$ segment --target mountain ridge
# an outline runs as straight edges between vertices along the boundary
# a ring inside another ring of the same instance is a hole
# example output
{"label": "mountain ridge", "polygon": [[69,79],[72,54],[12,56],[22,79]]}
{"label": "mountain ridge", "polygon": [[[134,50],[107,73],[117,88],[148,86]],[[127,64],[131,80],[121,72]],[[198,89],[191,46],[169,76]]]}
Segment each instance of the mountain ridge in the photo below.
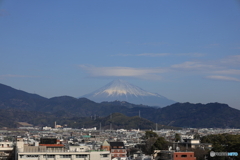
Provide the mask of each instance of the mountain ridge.
{"label": "mountain ridge", "polygon": [[[80,119],[84,117],[90,117],[94,116],[99,117],[104,117],[117,112],[130,117],[137,116],[146,119],[155,123],[159,123],[163,125],[169,125],[177,127],[198,127],[202,128],[206,127],[210,128],[214,127],[223,128],[240,128],[239,118],[240,116],[240,110],[231,107],[226,104],[216,103],[218,102],[213,103],[201,104],[202,103],[193,104],[188,102],[184,103],[177,103],[161,108],[147,107],[149,106],[131,104],[131,103],[123,101],[118,101],[97,103],[85,98],[76,98],[68,96],[55,97],[48,99],[22,91],[6,86],[3,91],[0,84],[0,95],[9,94],[8,96],[0,96],[0,109],[2,116],[0,116],[0,124],[4,125],[4,123],[10,123],[8,113],[14,113],[11,122],[26,120],[26,117],[30,117],[29,122],[33,121],[38,122],[44,122],[43,125],[48,123],[47,117],[51,117],[51,122],[56,120],[61,121],[75,117],[75,119]],[[42,114],[47,119],[42,119]],[[34,115],[34,114],[36,114],[36,120]],[[10,112],[5,112],[7,110]]]}

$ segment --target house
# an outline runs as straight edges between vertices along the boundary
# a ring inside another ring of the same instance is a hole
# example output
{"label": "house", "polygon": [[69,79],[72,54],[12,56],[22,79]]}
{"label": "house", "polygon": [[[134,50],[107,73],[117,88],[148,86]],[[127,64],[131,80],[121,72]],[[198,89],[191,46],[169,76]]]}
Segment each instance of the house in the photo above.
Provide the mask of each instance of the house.
{"label": "house", "polygon": [[196,157],[194,156],[194,152],[189,152],[191,151],[187,152],[176,151],[170,150],[158,150],[154,151],[155,153],[154,160],[196,160]]}

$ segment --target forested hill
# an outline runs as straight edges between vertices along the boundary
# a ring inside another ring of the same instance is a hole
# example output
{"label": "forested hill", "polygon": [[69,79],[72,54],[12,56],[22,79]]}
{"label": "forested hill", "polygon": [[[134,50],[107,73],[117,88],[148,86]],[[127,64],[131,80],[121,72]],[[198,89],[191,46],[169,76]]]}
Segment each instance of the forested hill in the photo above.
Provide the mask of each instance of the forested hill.
{"label": "forested hill", "polygon": [[[147,119],[152,122],[171,126],[184,127],[214,127],[227,128],[229,127],[240,128],[239,118],[240,116],[240,111],[236,109],[232,108],[225,104],[215,103],[204,104],[178,103],[162,108],[156,108],[143,105],[137,105],[126,102],[120,102],[120,101],[96,103],[85,98],[77,98],[66,96],[56,97],[48,99],[35,94],[31,94],[20,90],[17,90],[8,86],[0,84],[0,108],[2,113],[7,110],[10,110],[16,114],[12,118],[16,121],[24,121],[24,116],[17,116],[17,112],[22,115],[31,112],[38,113],[42,115],[48,115],[54,119],[54,117],[63,117],[67,118],[80,117],[89,117],[93,116],[100,117],[104,117],[117,112],[131,117],[136,116]],[[7,123],[4,119],[4,115],[0,118],[0,123]]]}

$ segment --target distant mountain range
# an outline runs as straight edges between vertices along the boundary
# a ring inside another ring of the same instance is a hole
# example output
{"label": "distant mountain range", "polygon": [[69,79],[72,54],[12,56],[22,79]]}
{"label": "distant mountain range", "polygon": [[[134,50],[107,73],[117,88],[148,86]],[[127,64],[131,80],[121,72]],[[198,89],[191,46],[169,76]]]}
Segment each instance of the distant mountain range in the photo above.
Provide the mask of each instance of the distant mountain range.
{"label": "distant mountain range", "polygon": [[118,79],[113,81],[101,88],[89,94],[83,96],[81,96],[86,98],[99,103],[105,101],[111,102],[116,100],[121,101],[126,101],[130,103],[137,104],[139,104],[151,106],[163,107],[176,103],[175,101],[168,99],[165,97],[155,93],[148,92],[142,89],[123,80]]}
{"label": "distant mountain range", "polygon": [[[52,125],[55,120],[61,124],[67,124],[73,127],[82,127],[82,124],[88,124],[89,126],[98,124],[99,122],[109,115],[117,112],[123,114],[122,118],[117,118],[114,122],[113,126],[118,127],[126,127],[128,122],[133,124],[127,127],[131,126],[146,128],[150,122],[146,122],[151,120],[151,124],[159,123],[165,126],[186,127],[206,127],[213,128],[211,127],[227,128],[229,127],[240,128],[240,124],[239,120],[240,114],[239,110],[232,108],[225,104],[215,103],[203,104],[177,103],[161,108],[156,108],[143,105],[137,105],[124,101],[118,101],[97,103],[85,98],[79,98],[79,99],[67,96],[55,97],[48,99],[35,94],[31,94],[20,90],[17,90],[6,85],[0,84],[0,127],[7,126],[16,126],[16,122],[24,121],[36,125]],[[102,127],[109,125],[109,123],[102,121]],[[137,118],[128,118],[130,117],[139,117]],[[127,122],[122,124],[121,121]]]}

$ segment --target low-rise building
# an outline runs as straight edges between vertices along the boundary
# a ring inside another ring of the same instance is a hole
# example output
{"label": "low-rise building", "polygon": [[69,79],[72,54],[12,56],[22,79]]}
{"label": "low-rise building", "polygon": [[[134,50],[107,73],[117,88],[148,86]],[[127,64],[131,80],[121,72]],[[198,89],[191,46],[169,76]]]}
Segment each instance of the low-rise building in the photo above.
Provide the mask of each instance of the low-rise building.
{"label": "low-rise building", "polygon": [[4,142],[0,142],[0,159],[3,160],[9,159],[13,159],[14,155],[13,150],[14,152],[14,149],[13,142],[3,141]]}
{"label": "low-rise building", "polygon": [[194,152],[185,152],[177,151],[179,152],[172,150],[157,150],[159,151],[155,151],[155,155],[154,160],[196,160],[196,157],[194,156]]}
{"label": "low-rise building", "polygon": [[127,152],[123,142],[109,142],[111,150],[111,156],[114,160],[114,158],[118,158],[122,160],[123,159],[127,159]]}
{"label": "low-rise building", "polygon": [[56,138],[44,138],[40,141],[39,145],[33,146],[24,145],[24,142],[20,139],[17,140],[17,150],[16,152],[17,156],[16,156],[18,160],[30,160],[28,159],[37,160],[56,160],[60,159],[69,160],[111,160],[111,156],[109,151],[95,151],[91,150],[87,147],[80,146],[76,147],[77,146],[71,147],[67,147],[57,141]]}

